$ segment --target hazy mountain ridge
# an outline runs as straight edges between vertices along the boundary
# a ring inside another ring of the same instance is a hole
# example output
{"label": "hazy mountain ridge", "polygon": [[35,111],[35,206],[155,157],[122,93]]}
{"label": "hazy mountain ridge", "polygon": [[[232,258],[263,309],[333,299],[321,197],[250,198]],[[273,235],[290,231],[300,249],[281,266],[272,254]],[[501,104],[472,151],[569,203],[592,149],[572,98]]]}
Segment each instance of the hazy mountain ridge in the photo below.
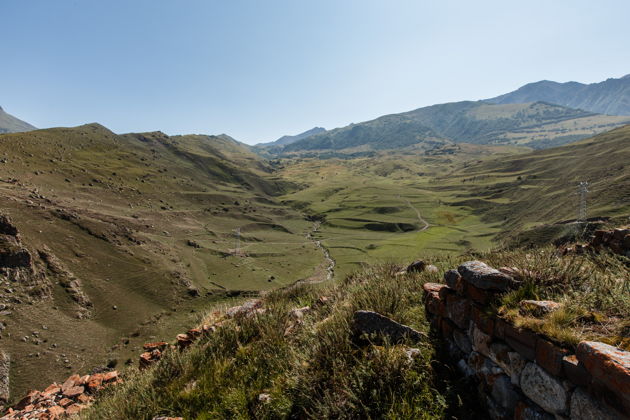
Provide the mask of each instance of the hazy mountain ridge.
{"label": "hazy mountain ridge", "polygon": [[520,103],[539,101],[544,101],[573,108],[581,109],[597,113],[611,115],[630,115],[630,74],[617,79],[611,78],[598,83],[586,84],[573,81],[562,83],[546,80],[527,84],[512,92],[489,99],[486,101],[497,104]]}
{"label": "hazy mountain ridge", "polygon": [[38,128],[9,114],[0,106],[0,133],[7,133],[24,132],[34,130]]}
{"label": "hazy mountain ridge", "polygon": [[311,129],[296,135],[286,135],[274,141],[265,143],[260,143],[256,145],[257,147],[266,146],[283,146],[309,137],[326,131],[326,129],[322,127],[315,127]]}
{"label": "hazy mountain ridge", "polygon": [[290,144],[279,150],[280,154],[319,150],[370,150],[399,149],[412,146],[430,148],[448,142],[482,144],[509,144],[540,148],[558,145],[584,138],[626,124],[630,123],[630,118],[615,116],[606,116],[544,102],[537,102],[522,104],[492,104],[482,101],[464,101],[424,107],[404,113],[387,115],[373,120],[327,131]]}

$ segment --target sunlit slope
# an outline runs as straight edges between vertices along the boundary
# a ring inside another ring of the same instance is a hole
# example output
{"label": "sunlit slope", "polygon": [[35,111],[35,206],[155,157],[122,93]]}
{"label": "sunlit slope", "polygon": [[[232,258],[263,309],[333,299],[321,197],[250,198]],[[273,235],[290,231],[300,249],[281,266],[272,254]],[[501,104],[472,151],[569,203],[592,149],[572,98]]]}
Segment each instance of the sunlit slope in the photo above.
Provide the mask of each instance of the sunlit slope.
{"label": "sunlit slope", "polygon": [[[3,348],[13,356],[12,387],[17,390],[44,385],[67,375],[67,364],[74,371],[86,371],[113,358],[123,363],[140,343],[157,334],[163,338],[189,324],[190,310],[204,306],[219,293],[232,290],[259,290],[277,287],[311,275],[322,262],[322,252],[305,236],[313,226],[296,211],[279,203],[274,196],[288,191],[289,183],[278,178],[266,163],[226,136],[165,136],[163,132],[117,135],[96,123],[75,128],[59,128],[0,136],[0,212],[9,216],[18,228],[23,246],[30,251],[38,274],[44,276],[38,287],[50,291],[36,297],[28,284],[12,284],[12,295],[22,303],[10,303],[11,313],[0,317],[9,326],[3,334]],[[62,284],[67,272],[80,281],[80,288],[92,305],[86,308],[74,301]],[[50,343],[44,346],[19,340],[37,330]],[[60,263],[62,274],[53,273],[39,252],[43,251]],[[237,254],[235,229],[241,230]]]}
{"label": "sunlit slope", "polygon": [[538,151],[527,154],[484,161],[459,170],[446,177],[438,177],[435,182],[453,191],[458,198],[457,202],[472,209],[485,220],[491,222],[502,221],[501,230],[512,232],[538,225],[576,219],[578,207],[577,184],[582,181],[589,182],[589,192],[587,196],[588,217],[617,217],[630,215],[630,126],[625,126],[586,140],[556,148]]}

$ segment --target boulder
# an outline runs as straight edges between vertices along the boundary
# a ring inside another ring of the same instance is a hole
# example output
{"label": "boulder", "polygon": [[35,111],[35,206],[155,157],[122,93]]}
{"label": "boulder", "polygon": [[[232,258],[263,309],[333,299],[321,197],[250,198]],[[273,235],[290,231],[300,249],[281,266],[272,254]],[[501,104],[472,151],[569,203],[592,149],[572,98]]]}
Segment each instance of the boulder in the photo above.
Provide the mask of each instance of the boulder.
{"label": "boulder", "polygon": [[407,266],[404,271],[407,273],[413,273],[420,272],[424,271],[427,265],[424,261],[420,260],[416,260]]}
{"label": "boulder", "polygon": [[465,281],[480,289],[487,290],[493,290],[503,292],[507,291],[517,286],[518,284],[512,277],[497,270],[480,261],[469,261],[459,266],[458,271],[459,273]]}
{"label": "boulder", "polygon": [[369,335],[371,339],[373,335],[377,338],[387,337],[392,342],[399,342],[408,339],[415,341],[419,341],[426,337],[424,334],[412,328],[397,322],[376,312],[359,310],[355,312],[353,318],[353,328],[355,332],[360,335]]}
{"label": "boulder", "polygon": [[568,393],[561,382],[557,379],[549,374],[536,364],[532,363],[527,363],[521,374],[520,381],[521,389],[524,394],[546,411],[555,414],[562,414],[566,412],[568,407]]}

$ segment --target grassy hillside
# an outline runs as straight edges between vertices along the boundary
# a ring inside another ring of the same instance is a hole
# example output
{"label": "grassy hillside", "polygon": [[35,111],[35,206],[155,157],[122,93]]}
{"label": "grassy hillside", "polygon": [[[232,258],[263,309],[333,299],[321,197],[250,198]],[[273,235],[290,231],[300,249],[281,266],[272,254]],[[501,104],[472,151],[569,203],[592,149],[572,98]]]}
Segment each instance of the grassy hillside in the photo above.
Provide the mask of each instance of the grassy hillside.
{"label": "grassy hillside", "polygon": [[453,191],[460,190],[456,193],[457,201],[453,202],[472,209],[487,222],[502,221],[501,230],[512,233],[547,224],[576,219],[578,205],[577,184],[583,180],[590,183],[587,199],[589,217],[608,217],[627,218],[630,214],[630,126],[625,126],[589,139],[561,147],[493,160],[489,160],[462,168],[446,177],[437,178],[436,183]]}
{"label": "grassy hillside", "polygon": [[[261,311],[228,320],[215,311],[199,318],[199,323],[220,325],[215,332],[203,337],[186,352],[171,351],[154,367],[144,371],[129,370],[125,381],[81,415],[86,420],[115,419],[150,419],[157,415],[182,416],[187,419],[239,418],[316,418],[475,419],[488,417],[480,408],[473,384],[457,378],[458,373],[444,364],[449,351],[430,335],[423,304],[422,285],[427,282],[441,282],[443,271],[472,258],[466,255],[455,258],[428,259],[439,267],[439,271],[396,275],[401,266],[385,265],[365,267],[338,283],[319,287],[307,286],[272,292],[263,299]],[[527,273],[526,287],[502,296],[493,312],[519,325],[527,325],[571,349],[580,340],[603,340],[614,345],[626,342],[630,302],[626,283],[618,281],[628,269],[612,255],[557,257],[554,248],[545,247],[531,254],[520,251],[479,254],[475,255],[495,267],[515,266]],[[363,341],[354,328],[353,315],[356,310],[374,311],[419,330],[422,339],[392,342],[375,335]],[[551,299],[563,304],[563,309],[543,320],[516,316],[519,300],[532,298]]]}
{"label": "grassy hillside", "polygon": [[588,217],[623,218],[630,215],[630,125],[577,143],[533,152],[513,147],[495,147],[461,144],[440,149],[443,153],[379,153],[372,157],[349,159],[281,159],[281,175],[303,187],[282,197],[289,204],[323,220],[319,235],[337,262],[337,272],[343,275],[367,262],[413,259],[419,250],[436,254],[459,253],[469,249],[483,250],[498,246],[499,241],[534,228],[544,229],[530,233],[540,244],[574,232],[574,225],[553,223],[575,220],[577,212],[577,182],[587,181],[591,184],[588,199]]}
{"label": "grassy hillside", "polygon": [[37,129],[30,124],[15,117],[7,113],[0,106],[0,134],[4,133],[23,132],[33,130]]}
{"label": "grassy hillside", "polygon": [[[324,260],[322,252],[306,235],[313,227],[301,214],[281,204],[274,196],[288,192],[291,185],[277,176],[269,165],[226,136],[167,136],[159,132],[117,135],[96,123],[74,128],[61,128],[0,135],[0,213],[9,216],[18,230],[22,246],[31,253],[34,269],[6,269],[0,278],[7,291],[0,295],[0,301],[10,309],[0,314],[0,320],[8,326],[2,333],[2,347],[12,355],[11,384],[14,396],[62,377],[69,371],[88,371],[113,359],[120,363],[137,354],[138,346],[152,336],[165,336],[190,324],[191,312],[236,291],[257,291],[285,285],[319,272]],[[240,228],[240,252],[235,252],[236,229]]]}
{"label": "grassy hillside", "polygon": [[328,131],[288,145],[275,153],[287,155],[312,151],[322,151],[331,150],[349,153],[370,150],[386,150],[408,148],[413,146],[427,150],[454,142],[459,143],[518,145],[539,148],[543,148],[566,143],[590,136],[630,122],[630,118],[600,115],[542,102],[500,105],[468,101],[436,105],[404,113],[384,116],[373,120]]}
{"label": "grassy hillside", "polygon": [[514,91],[488,100],[488,102],[499,104],[521,103],[543,101],[602,114],[613,115],[630,115],[630,74],[618,79],[611,78],[598,83],[586,84],[575,82],[560,83],[546,80],[528,84]]}

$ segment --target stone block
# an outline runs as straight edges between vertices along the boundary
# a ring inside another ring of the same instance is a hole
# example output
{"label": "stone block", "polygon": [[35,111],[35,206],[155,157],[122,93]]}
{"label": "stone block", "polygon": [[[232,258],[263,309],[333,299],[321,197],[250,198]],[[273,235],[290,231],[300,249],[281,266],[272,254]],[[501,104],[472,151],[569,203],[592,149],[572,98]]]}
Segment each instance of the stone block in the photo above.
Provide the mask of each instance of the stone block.
{"label": "stone block", "polygon": [[468,328],[470,320],[470,302],[463,297],[456,295],[449,295],[446,302],[446,308],[447,316],[460,328],[464,329]]}
{"label": "stone block", "polygon": [[482,331],[487,334],[493,335],[494,331],[494,317],[488,315],[484,313],[481,307],[477,305],[471,305],[471,317],[476,326]]}
{"label": "stone block", "polygon": [[463,353],[467,354],[471,353],[472,349],[472,345],[470,340],[467,334],[456,328],[453,332],[453,337],[454,341]]}
{"label": "stone block", "polygon": [[621,415],[617,413],[609,407],[591,397],[582,387],[578,387],[572,394],[570,404],[570,412],[572,420],[613,420],[622,419]]}
{"label": "stone block", "polygon": [[538,337],[536,334],[528,330],[514,327],[512,325],[506,324],[504,332],[505,340],[510,346],[525,358],[532,361],[535,360],[535,350]]}
{"label": "stone block", "polygon": [[536,344],[536,363],[543,368],[549,373],[555,376],[562,376],[562,364],[563,358],[570,353],[566,350],[557,346],[543,338],[539,338]]}
{"label": "stone block", "polygon": [[464,295],[465,291],[465,283],[457,270],[449,270],[445,272],[444,277],[445,283],[459,295]]}
{"label": "stone block", "polygon": [[560,381],[549,374],[545,370],[533,363],[527,363],[521,374],[520,383],[522,392],[530,399],[541,407],[546,411],[555,414],[565,414],[568,408],[568,392]]}
{"label": "stone block", "polygon": [[516,287],[518,284],[511,276],[504,274],[480,261],[470,261],[463,264],[458,267],[458,272],[467,283],[484,290],[494,290],[504,292]]}
{"label": "stone block", "polygon": [[491,385],[491,398],[507,411],[508,415],[512,414],[516,405],[520,399],[520,397],[518,393],[511,383],[511,379],[504,373],[493,378]]}
{"label": "stone block", "polygon": [[487,357],[490,357],[490,346],[492,339],[491,335],[486,334],[478,328],[473,324],[471,335],[471,341],[473,350],[477,351]]}
{"label": "stone block", "polygon": [[473,301],[482,305],[486,305],[493,301],[496,297],[497,293],[491,290],[487,290],[481,289],[469,283],[466,287],[466,295],[472,299]]}
{"label": "stone block", "polygon": [[521,355],[512,350],[507,344],[500,342],[493,342],[490,346],[490,359],[505,371],[510,377],[513,385],[520,386],[520,376],[523,369],[527,362]]}
{"label": "stone block", "polygon": [[582,341],[578,345],[576,355],[578,359],[592,376],[606,384],[607,388],[621,398],[624,405],[630,407],[630,352],[625,351],[603,343]]}

